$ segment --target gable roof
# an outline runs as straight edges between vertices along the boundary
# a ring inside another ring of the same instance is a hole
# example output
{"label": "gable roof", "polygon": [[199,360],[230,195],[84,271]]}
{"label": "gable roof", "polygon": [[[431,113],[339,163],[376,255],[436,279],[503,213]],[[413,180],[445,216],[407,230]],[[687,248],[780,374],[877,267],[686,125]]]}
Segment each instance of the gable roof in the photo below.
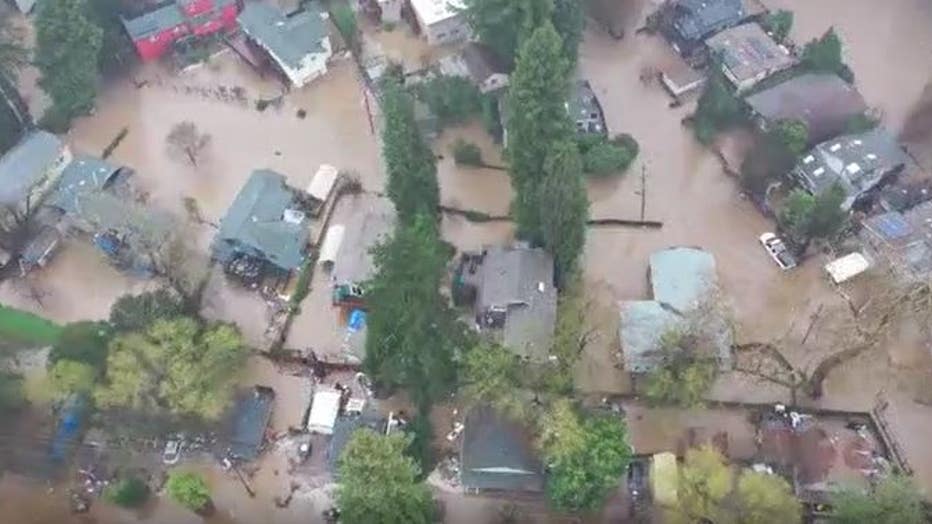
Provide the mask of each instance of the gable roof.
{"label": "gable roof", "polygon": [[505,310],[504,337],[503,344],[519,355],[540,360],[548,356],[556,319],[557,293],[553,283],[554,273],[553,258],[542,249],[519,246],[509,247],[496,246],[487,250],[483,258],[476,304],[480,314],[490,309]]}
{"label": "gable roof", "polygon": [[59,158],[64,145],[56,135],[42,130],[36,130],[27,134],[15,145],[0,158],[0,204],[16,204],[25,199],[32,187],[39,183],[48,170]]}
{"label": "gable roof", "polygon": [[678,34],[685,40],[695,40],[700,39],[715,31],[738,23],[746,16],[741,0],[679,0],[674,7],[675,15],[674,26]]}
{"label": "gable roof", "polygon": [[674,247],[655,252],[650,257],[650,279],[654,300],[667,304],[679,312],[685,312],[695,308],[702,303],[707,294],[715,289],[717,280],[715,259],[711,254],[701,249],[688,247]]}
{"label": "gable roof", "polygon": [[851,117],[864,113],[868,108],[860,93],[853,87],[834,74],[818,73],[806,73],[773,87],[747,97],[746,101],[756,113],[768,121],[773,122],[792,119],[805,121],[809,130],[810,142],[817,143],[835,136],[844,131]]}
{"label": "gable roof", "polygon": [[820,194],[838,182],[849,196],[855,196],[870,189],[880,182],[880,177],[907,162],[907,157],[894,137],[884,129],[876,128],[865,133],[846,135],[820,143],[797,163],[797,171],[803,175],[813,193]]}
{"label": "gable roof", "polygon": [[649,301],[624,301],[619,304],[619,338],[623,352],[625,368],[628,372],[641,373],[650,371],[659,365],[661,361],[660,343],[663,336],[686,322],[681,315],[661,302],[651,300]]}
{"label": "gable roof", "polygon": [[[309,226],[299,211],[292,219],[286,216],[287,212],[291,212],[295,203],[294,191],[287,186],[283,175],[270,170],[263,169],[254,171],[231,205],[221,223],[214,245],[215,257],[226,262],[236,253],[236,245],[248,246],[274,265],[286,270],[291,270],[300,266],[305,260],[305,249],[309,236]],[[225,243],[234,243],[232,251]]]}
{"label": "gable roof", "polygon": [[81,197],[103,190],[121,168],[101,159],[87,155],[76,155],[72,161],[65,167],[56,189],[49,199],[48,204],[58,208],[67,213],[77,212],[80,206]]}
{"label": "gable roof", "polygon": [[174,3],[170,3],[131,19],[122,18],[122,21],[125,28],[132,40],[136,41],[153,36],[185,23],[186,19],[184,13],[178,5]]}
{"label": "gable roof", "polygon": [[287,16],[271,5],[264,2],[247,2],[237,19],[243,31],[265,48],[279,60],[291,67],[298,68],[305,56],[326,51],[321,42],[329,34],[322,15],[315,3],[310,3],[300,12]]}
{"label": "gable roof", "polygon": [[752,22],[724,30],[707,39],[706,44],[712,51],[721,53],[723,65],[740,83],[768,73],[784,69],[793,65],[795,61],[786,50],[782,48],[756,23]]}
{"label": "gable roof", "polygon": [[255,459],[264,441],[266,429],[271,418],[275,394],[273,390],[266,387],[256,386],[240,397],[235,406],[231,433],[230,454],[248,460]]}
{"label": "gable roof", "polygon": [[535,456],[528,431],[519,424],[501,416],[492,407],[484,406],[472,410],[466,418],[461,449],[461,481],[464,487],[476,489],[533,492],[542,492],[544,479],[540,460]]}

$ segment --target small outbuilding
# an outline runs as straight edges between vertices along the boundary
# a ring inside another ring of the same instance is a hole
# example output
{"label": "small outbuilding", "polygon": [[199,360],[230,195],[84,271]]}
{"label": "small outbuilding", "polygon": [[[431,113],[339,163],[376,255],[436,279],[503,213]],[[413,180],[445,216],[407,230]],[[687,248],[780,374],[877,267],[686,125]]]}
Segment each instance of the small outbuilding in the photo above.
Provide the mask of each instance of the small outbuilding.
{"label": "small outbuilding", "polygon": [[326,164],[322,164],[312,179],[308,187],[307,192],[318,205],[318,211],[332,194],[339,176],[339,171],[336,167]]}
{"label": "small outbuilding", "polygon": [[864,272],[870,268],[870,262],[863,254],[855,252],[839,258],[825,265],[825,269],[834,283],[839,284],[847,281]]}
{"label": "small outbuilding", "polygon": [[339,391],[332,389],[322,389],[315,392],[311,406],[306,427],[309,432],[327,435],[333,434],[335,424],[339,413],[342,400],[342,396]]}
{"label": "small outbuilding", "polygon": [[470,34],[464,11],[465,7],[463,0],[410,0],[409,5],[419,26],[420,31],[430,45],[443,45],[462,41],[467,39]]}
{"label": "small outbuilding", "polygon": [[529,431],[519,423],[501,416],[491,407],[485,406],[474,409],[466,418],[460,454],[461,462],[460,480],[464,489],[468,492],[513,492],[538,493],[542,491],[544,486],[543,466],[534,451],[533,440]]}

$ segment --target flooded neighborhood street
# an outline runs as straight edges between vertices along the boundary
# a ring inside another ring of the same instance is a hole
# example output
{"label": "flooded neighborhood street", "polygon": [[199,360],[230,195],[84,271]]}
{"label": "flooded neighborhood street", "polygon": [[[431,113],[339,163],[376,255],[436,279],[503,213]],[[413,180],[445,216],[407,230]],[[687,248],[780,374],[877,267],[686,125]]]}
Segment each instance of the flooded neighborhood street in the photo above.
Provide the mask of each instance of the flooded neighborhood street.
{"label": "flooded neighborhood street", "polygon": [[[641,80],[642,71],[656,66],[671,51],[660,37],[634,34],[654,3],[634,0],[643,11],[628,21],[625,39],[617,41],[590,22],[580,49],[578,77],[588,80],[603,106],[610,134],[631,133],[640,145],[640,155],[624,176],[588,180],[591,217],[660,221],[658,229],[611,226],[589,227],[581,267],[589,308],[586,321],[596,332],[576,370],[576,385],[582,394],[605,396],[633,393],[630,375],[618,367],[618,301],[649,299],[648,263],[651,253],[672,246],[699,247],[714,255],[723,299],[732,315],[738,344],[783,341],[788,333],[801,330],[824,309],[844,305],[823,269],[830,255],[817,252],[794,271],[781,271],[760,246],[759,236],[777,227],[743,194],[736,178],[725,173],[718,157],[696,141],[693,132],[681,122],[694,111],[693,101],[675,109],[660,83]],[[65,138],[74,150],[98,155],[125,129],[126,133],[109,160],[134,169],[134,183],[145,193],[147,205],[166,211],[187,227],[187,238],[205,259],[217,225],[255,168],[281,172],[295,189],[306,189],[320,164],[330,164],[361,182],[361,193],[341,196],[328,223],[349,229],[390,203],[382,194],[387,179],[380,154],[377,108],[368,102],[357,66],[350,58],[335,60],[324,77],[288,93],[275,78],[261,78],[229,50],[195,70],[176,75],[159,64],[147,64],[101,87],[95,114],[78,119]],[[835,26],[860,91],[890,129],[898,132],[908,120],[932,74],[932,1],[916,0],[764,0],[770,9],[792,9],[796,18],[791,37],[801,44]],[[197,465],[209,478],[218,512],[205,520],[159,497],[138,514],[97,503],[88,516],[69,515],[62,492],[47,496],[46,488],[9,475],[0,478],[0,522],[116,524],[129,522],[235,524],[324,522],[320,513],[331,505],[329,485],[298,490],[288,508],[277,508],[273,498],[289,491],[290,478],[283,455],[269,452],[253,480],[257,496],[249,497],[237,477],[213,464]],[[881,348],[842,365],[826,379],[824,396],[812,405],[823,408],[868,411],[881,401],[890,403],[886,415],[922,486],[932,492],[932,407],[914,401],[927,386],[932,356],[915,326],[905,325],[884,340]],[[152,289],[156,283],[116,271],[86,239],[67,239],[50,264],[30,278],[0,282],[0,302],[61,322],[107,318],[111,305],[120,295]],[[434,143],[442,205],[500,216],[508,215],[513,193],[500,150],[478,121],[444,130]],[[350,337],[345,311],[333,305],[334,268],[316,266],[307,298],[300,304],[283,347],[289,350],[312,350],[335,361],[358,362],[359,338]],[[202,306],[205,319],[237,323],[251,347],[267,349],[268,304],[257,293],[230,282],[220,267],[213,268]],[[313,385],[311,377],[285,371],[263,356],[253,355],[240,378],[241,386],[268,385],[277,393],[270,429],[277,434],[302,425]],[[460,252],[514,241],[514,225],[506,220],[478,223],[457,215],[443,216],[441,235]],[[730,373],[711,392],[716,401],[788,402],[787,390]],[[407,71],[417,70],[436,53],[402,27],[371,36],[389,55],[402,59]],[[635,406],[629,415],[645,422],[631,437],[640,453],[666,448],[653,437],[670,424],[693,424],[690,415]],[[499,510],[499,501],[445,493],[449,523],[473,524],[490,521]],[[181,121],[191,121],[211,139],[197,165],[170,152],[165,136]],[[487,168],[456,166],[450,147],[460,138],[479,145]],[[802,344],[788,343],[793,362],[810,372],[815,359]],[[707,415],[721,425],[747,431],[748,420],[712,411]],[[206,224],[188,223],[185,199],[192,199]],[[34,70],[21,83],[34,85]],[[42,94],[33,92],[26,97],[34,103]],[[380,225],[390,231],[391,217]]]}

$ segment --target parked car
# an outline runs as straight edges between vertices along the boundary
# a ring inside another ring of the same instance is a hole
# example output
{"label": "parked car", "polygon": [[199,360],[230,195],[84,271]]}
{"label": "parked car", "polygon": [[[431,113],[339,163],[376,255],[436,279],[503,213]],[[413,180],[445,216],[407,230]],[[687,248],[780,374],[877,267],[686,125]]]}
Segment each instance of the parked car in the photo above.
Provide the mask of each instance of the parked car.
{"label": "parked car", "polygon": [[771,232],[765,232],[759,238],[760,242],[771,257],[782,270],[789,270],[795,268],[797,264],[796,260],[783,241],[775,234]]}
{"label": "parked car", "polygon": [[180,439],[169,439],[166,443],[162,456],[163,464],[170,465],[176,464],[180,460],[182,447]]}

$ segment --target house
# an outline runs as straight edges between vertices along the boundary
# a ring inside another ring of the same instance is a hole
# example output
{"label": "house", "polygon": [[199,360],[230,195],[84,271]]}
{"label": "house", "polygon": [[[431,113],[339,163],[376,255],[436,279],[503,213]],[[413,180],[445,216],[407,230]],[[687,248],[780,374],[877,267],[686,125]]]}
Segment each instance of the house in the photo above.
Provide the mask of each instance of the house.
{"label": "house", "polygon": [[264,50],[293,85],[299,88],[327,73],[327,63],[333,53],[327,22],[328,15],[319,9],[316,3],[307,3],[303,10],[288,16],[274,7],[264,2],[247,2],[237,19],[242,30],[255,45]]}
{"label": "house", "polygon": [[554,283],[554,267],[552,257],[542,249],[518,244],[514,246],[488,248],[478,255],[477,266],[474,272],[466,277],[476,287],[475,318],[479,330],[491,332],[506,347],[523,358],[535,362],[545,362],[548,358],[556,320],[557,292]]}
{"label": "house", "polygon": [[237,196],[222,220],[212,246],[213,258],[226,265],[240,258],[249,258],[261,261],[268,267],[286,273],[298,268],[305,262],[309,233],[309,226],[300,202],[295,191],[287,185],[284,176],[271,170],[255,170]]}
{"label": "house", "polygon": [[420,32],[424,35],[430,45],[443,45],[462,41],[467,39],[471,34],[463,12],[465,6],[462,0],[410,0],[410,7],[420,28]]}
{"label": "house", "polygon": [[775,73],[792,67],[796,62],[787,49],[779,45],[756,23],[747,23],[722,31],[706,40],[706,44],[712,54],[720,57],[722,72],[739,92],[747,90],[766,78]]}
{"label": "house", "polygon": [[886,180],[898,173],[905,167],[908,158],[893,135],[882,128],[876,128],[865,133],[846,135],[820,143],[801,159],[791,173],[793,177],[805,190],[814,195],[819,195],[836,185],[841,187],[847,196],[841,207],[847,211],[862,197]]}
{"label": "house", "polygon": [[133,42],[139,56],[145,61],[158,59],[171,49],[172,45],[181,38],[192,36],[200,37],[235,28],[237,16],[239,9],[237,0],[171,0],[147,12],[133,18],[122,20],[125,30]]}
{"label": "house", "polygon": [[266,431],[271,419],[275,397],[275,392],[270,388],[262,386],[255,386],[238,397],[234,407],[230,435],[230,444],[228,456],[248,461],[257,458],[265,441]]}
{"label": "house", "polygon": [[487,491],[538,493],[543,490],[544,482],[543,466],[533,451],[533,439],[525,427],[500,415],[492,407],[484,406],[473,409],[466,418],[460,453],[460,481],[465,491],[475,493]]}
{"label": "house", "polygon": [[873,216],[862,221],[862,229],[860,235],[863,244],[870,252],[870,258],[877,260],[887,260],[896,269],[910,276],[923,278],[932,273],[932,201],[927,201],[905,212],[893,211]]}
{"label": "house", "polygon": [[712,352],[720,368],[727,369],[731,366],[731,331],[722,315],[713,306],[717,285],[716,265],[714,257],[704,250],[688,247],[676,247],[658,251],[651,255],[649,265],[649,280],[652,293],[652,300],[623,301],[619,303],[619,336],[625,368],[631,373],[646,373],[655,369],[662,361],[661,345],[663,336],[669,332],[693,327],[696,323],[691,317],[702,313],[701,334],[705,344]]}
{"label": "house", "polygon": [[49,196],[45,205],[56,208],[65,215],[80,215],[81,201],[84,197],[107,190],[112,187],[122,174],[128,174],[128,170],[98,158],[78,153],[64,169],[55,189]]}
{"label": "house", "polygon": [[69,147],[53,134],[40,130],[36,130],[27,134],[15,145],[0,158],[0,231],[12,231],[38,208],[48,194],[52,191],[72,157]]}
{"label": "house", "polygon": [[383,199],[363,199],[359,209],[355,209],[350,222],[344,225],[336,224],[330,228],[335,236],[331,242],[337,242],[336,235],[340,236],[336,256],[332,263],[331,278],[335,287],[346,286],[358,286],[370,279],[375,271],[371,250],[391,234],[395,220],[395,211],[391,203]]}
{"label": "house", "polygon": [[566,104],[567,112],[575,124],[577,133],[582,134],[593,134],[606,135],[607,132],[604,115],[600,102],[588,81],[582,80],[576,82]]}
{"label": "house", "polygon": [[441,73],[448,76],[455,76],[467,78],[478,88],[481,93],[486,94],[498,91],[508,86],[509,80],[509,72],[503,61],[499,59],[489,47],[479,43],[469,43],[458,53],[441,59],[439,64]]}
{"label": "house", "polygon": [[746,11],[741,0],[676,0],[671,7],[670,20],[663,28],[663,32],[675,50],[684,57],[693,56],[696,51],[700,50],[705,39],[710,36],[727,28],[737,25],[747,17]]}
{"label": "house", "polygon": [[328,469],[334,476],[338,478],[339,462],[340,456],[348,443],[357,430],[366,429],[382,434],[386,433],[386,420],[376,411],[368,410],[361,414],[339,416],[335,421],[326,450],[326,457]]}
{"label": "house", "polygon": [[757,124],[763,131],[767,131],[772,125],[783,120],[799,120],[805,122],[809,131],[809,141],[813,144],[827,140],[844,132],[852,118],[864,114],[868,108],[860,93],[833,73],[806,73],[775,86],[749,96],[745,100],[750,107]]}

